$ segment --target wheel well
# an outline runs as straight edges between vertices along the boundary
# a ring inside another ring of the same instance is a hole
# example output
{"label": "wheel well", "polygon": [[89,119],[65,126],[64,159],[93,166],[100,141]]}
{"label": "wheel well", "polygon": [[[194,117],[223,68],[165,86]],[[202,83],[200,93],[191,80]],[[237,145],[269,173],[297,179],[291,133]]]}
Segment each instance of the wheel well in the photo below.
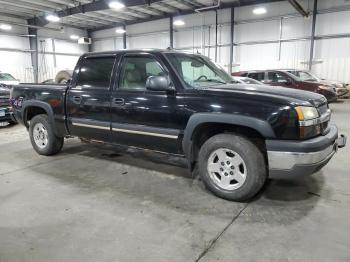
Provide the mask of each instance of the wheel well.
{"label": "wheel well", "polygon": [[232,133],[239,134],[246,137],[257,146],[260,151],[264,154],[266,159],[266,150],[265,139],[259,132],[252,128],[247,127],[238,125],[227,124],[215,123],[206,123],[202,124],[195,129],[192,135],[192,163],[196,162],[201,146],[210,138],[218,134],[225,133]]}
{"label": "wheel well", "polygon": [[37,115],[42,114],[47,114],[47,113],[44,108],[33,106],[26,108],[26,110],[24,116],[24,122],[28,127],[28,121],[29,121],[34,117]]}

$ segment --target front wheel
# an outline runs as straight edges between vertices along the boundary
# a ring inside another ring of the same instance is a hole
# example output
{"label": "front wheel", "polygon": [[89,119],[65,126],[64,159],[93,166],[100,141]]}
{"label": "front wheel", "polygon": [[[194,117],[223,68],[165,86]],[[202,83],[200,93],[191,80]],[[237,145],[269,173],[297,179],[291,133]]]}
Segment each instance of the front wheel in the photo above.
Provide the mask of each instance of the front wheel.
{"label": "front wheel", "polygon": [[64,137],[58,137],[54,134],[53,129],[48,120],[48,115],[38,115],[31,119],[30,123],[29,132],[31,143],[33,147],[38,154],[48,156],[56,154],[61,151],[64,141]]}
{"label": "front wheel", "polygon": [[198,160],[198,167],[199,173],[206,187],[216,195],[225,199],[236,201],[244,201],[248,200],[257,194],[263,186],[266,180],[267,176],[265,160],[261,151],[249,140],[243,136],[231,134],[219,134],[208,139],[203,145],[200,150]]}

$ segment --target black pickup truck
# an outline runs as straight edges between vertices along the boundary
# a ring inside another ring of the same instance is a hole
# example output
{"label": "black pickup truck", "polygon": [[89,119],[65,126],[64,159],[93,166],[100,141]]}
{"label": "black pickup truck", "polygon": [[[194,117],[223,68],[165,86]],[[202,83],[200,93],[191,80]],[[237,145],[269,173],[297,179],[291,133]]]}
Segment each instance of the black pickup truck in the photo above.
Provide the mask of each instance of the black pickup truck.
{"label": "black pickup truck", "polygon": [[58,153],[62,148],[65,137],[79,137],[87,140],[151,150],[184,157],[188,160],[190,168],[200,175],[207,188],[219,196],[231,200],[242,201],[253,197],[262,187],[267,178],[287,178],[312,174],[322,168],[334,155],[338,148],[345,146],[346,140],[344,136],[339,136],[336,126],[329,124],[331,112],[324,96],[310,92],[257,85],[244,85],[232,84],[232,79],[227,73],[204,56],[181,53],[170,50],[125,50],[109,52],[84,54],[78,61],[71,81],[66,85],[21,85],[13,87],[11,99],[16,119],[28,128],[32,145],[39,154],[50,155]]}

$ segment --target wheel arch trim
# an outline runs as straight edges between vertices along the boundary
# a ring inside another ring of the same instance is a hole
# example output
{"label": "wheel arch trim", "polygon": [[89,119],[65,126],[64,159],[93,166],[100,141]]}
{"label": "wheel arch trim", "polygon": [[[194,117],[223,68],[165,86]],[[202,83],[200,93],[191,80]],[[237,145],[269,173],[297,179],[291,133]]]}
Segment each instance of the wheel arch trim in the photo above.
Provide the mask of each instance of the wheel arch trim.
{"label": "wheel arch trim", "polygon": [[191,116],[188,122],[185,130],[183,139],[182,143],[183,151],[187,157],[191,156],[192,140],[192,136],[197,127],[203,124],[228,124],[250,128],[261,134],[264,138],[275,138],[275,134],[270,124],[266,121],[248,116],[237,115],[231,114],[207,113],[198,113]]}
{"label": "wheel arch trim", "polygon": [[27,100],[22,103],[22,111],[21,116],[24,124],[28,129],[27,116],[27,112],[29,108],[33,107],[40,108],[44,110],[48,116],[48,119],[52,127],[55,134],[56,135],[58,135],[58,133],[55,121],[54,120],[54,113],[52,108],[48,103],[41,101],[31,100]]}

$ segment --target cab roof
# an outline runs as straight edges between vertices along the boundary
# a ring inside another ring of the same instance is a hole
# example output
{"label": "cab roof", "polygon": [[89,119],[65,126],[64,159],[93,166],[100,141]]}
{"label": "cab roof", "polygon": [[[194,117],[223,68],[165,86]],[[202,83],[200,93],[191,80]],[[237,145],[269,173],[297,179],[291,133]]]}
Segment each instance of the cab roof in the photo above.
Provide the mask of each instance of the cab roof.
{"label": "cab roof", "polygon": [[[82,56],[87,57],[93,57],[106,56],[111,55],[111,56],[119,54],[130,53],[155,53],[177,53],[182,54],[180,53],[187,54],[191,54],[196,55],[192,53],[183,52],[172,49],[168,48],[170,49],[126,49],[116,50],[97,52],[91,52],[83,54]],[[197,54],[197,55],[201,55],[202,54]]]}

